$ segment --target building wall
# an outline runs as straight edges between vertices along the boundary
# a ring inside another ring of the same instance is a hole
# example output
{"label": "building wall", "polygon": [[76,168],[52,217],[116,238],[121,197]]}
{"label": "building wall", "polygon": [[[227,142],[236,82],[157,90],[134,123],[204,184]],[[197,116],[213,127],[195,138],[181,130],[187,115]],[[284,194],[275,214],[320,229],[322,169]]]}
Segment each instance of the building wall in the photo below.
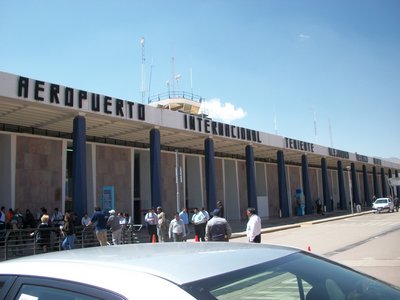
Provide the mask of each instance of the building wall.
{"label": "building wall", "polygon": [[[318,190],[317,177],[317,173],[315,169],[313,168],[308,168],[309,178],[310,186],[311,202],[314,208],[314,212],[316,212],[315,200],[316,201],[318,197]],[[322,199],[321,200],[322,202]]]}
{"label": "building wall", "polygon": [[278,217],[280,216],[279,195],[278,172],[277,165],[275,164],[267,164],[266,169],[267,169],[268,189],[267,187],[268,192],[269,212],[270,212],[269,216],[272,217]]}
{"label": "building wall", "polygon": [[255,163],[256,183],[256,187],[258,215],[263,218],[265,218],[269,216],[269,209],[268,204],[269,206],[268,195],[267,187],[266,168],[266,164],[264,163],[257,162]]}
{"label": "building wall", "polygon": [[224,183],[223,178],[224,174],[223,165],[223,159],[215,159],[215,163],[216,183],[215,181],[216,187],[216,202],[220,201],[224,203]]}
{"label": "building wall", "polygon": [[246,215],[246,211],[248,207],[247,183],[247,181],[246,162],[242,160],[238,160],[237,163],[237,169],[238,175],[239,181],[238,179],[239,193],[239,212],[242,218],[243,219]]}
{"label": "building wall", "polygon": [[[62,191],[63,153],[66,144],[64,140],[15,135],[15,207],[22,209],[28,208],[35,212],[44,205],[50,212],[55,207],[62,208]],[[150,171],[150,163],[149,150],[89,143],[87,147],[88,212],[91,213],[94,205],[101,205],[102,186],[114,186],[115,208],[119,211],[125,211],[132,214],[133,189],[132,162],[133,153],[139,156],[140,172],[140,186],[134,188],[140,189],[140,202],[143,212],[151,206]],[[215,162],[217,200],[224,201],[226,217],[232,220],[246,219],[245,211],[248,205],[246,171],[246,161],[216,157]],[[183,170],[183,182],[180,186],[180,194],[182,206],[188,200],[189,208],[206,206],[204,158],[199,155],[179,154],[179,160]],[[257,202],[263,201],[263,217],[280,217],[277,164],[255,162]],[[175,152],[161,152],[161,161],[163,204],[164,210],[171,219],[176,209]],[[13,146],[12,135],[2,134],[0,138],[1,153],[0,164],[1,187],[5,199],[2,203],[12,206],[12,167]],[[302,187],[301,166],[286,165],[289,204],[291,216],[295,214],[295,190]],[[311,195],[313,206],[318,197],[322,198],[322,188],[321,169],[317,167],[309,168]],[[334,210],[339,202],[337,170],[328,170],[329,189],[334,201]],[[362,173],[358,172],[357,176],[360,200],[365,201],[363,192],[364,186]],[[347,200],[349,196],[347,172],[344,172]],[[372,175],[369,176],[371,198],[373,194]]]}
{"label": "building wall", "polygon": [[186,190],[185,194],[188,205],[188,209],[192,209],[196,207],[200,209],[203,205],[203,201],[202,194],[203,196],[202,183],[203,178],[202,176],[200,166],[201,168],[199,156],[191,155],[186,155],[186,164],[185,162],[186,170]]}
{"label": "building wall", "polygon": [[129,148],[123,148],[97,145],[96,150],[96,170],[97,204],[101,206],[102,194],[102,190],[104,186],[114,186],[114,205],[116,211],[130,211],[131,207],[131,203],[133,196],[131,193],[132,182],[131,173],[131,153]]}
{"label": "building wall", "polygon": [[10,175],[14,166],[11,164],[13,163],[12,158],[12,151],[15,151],[12,148],[12,135],[6,134],[0,134],[0,189],[2,197],[1,198],[1,206],[5,206],[6,209],[14,207],[14,201],[15,201],[12,188],[13,188],[12,183],[12,179]]}
{"label": "building wall", "polygon": [[241,218],[239,201],[238,184],[238,179],[236,167],[236,161],[231,159],[224,159],[224,167],[225,173],[224,180],[225,180],[224,184],[225,192],[224,190],[225,198],[225,217],[228,219],[233,219],[237,220]]}
{"label": "building wall", "polygon": [[337,210],[338,206],[338,203],[340,203],[339,189],[338,182],[338,178],[337,171],[333,170],[328,170],[328,174],[330,186],[330,192],[333,198],[333,210]]}
{"label": "building wall", "polygon": [[168,219],[172,219],[176,211],[180,211],[181,207],[177,208],[176,180],[176,173],[175,175],[176,167],[176,160],[175,153],[167,152],[161,152],[161,166],[162,182],[163,190],[162,188],[163,202],[163,210],[166,214]]}
{"label": "building wall", "polygon": [[287,166],[287,176],[289,177],[288,186],[289,191],[288,192],[288,198],[290,199],[291,205],[289,205],[290,210],[290,214],[293,216],[297,214],[296,213],[297,206],[295,194],[296,194],[296,189],[301,189],[302,191],[301,171],[301,167],[295,166]]}
{"label": "building wall", "polygon": [[64,151],[61,140],[55,140],[23,136],[18,136],[16,143],[16,158],[15,181],[15,198],[16,206],[22,210],[29,209],[33,212],[38,211],[41,207],[45,206],[50,213],[56,207],[62,209],[62,160],[62,151]]}

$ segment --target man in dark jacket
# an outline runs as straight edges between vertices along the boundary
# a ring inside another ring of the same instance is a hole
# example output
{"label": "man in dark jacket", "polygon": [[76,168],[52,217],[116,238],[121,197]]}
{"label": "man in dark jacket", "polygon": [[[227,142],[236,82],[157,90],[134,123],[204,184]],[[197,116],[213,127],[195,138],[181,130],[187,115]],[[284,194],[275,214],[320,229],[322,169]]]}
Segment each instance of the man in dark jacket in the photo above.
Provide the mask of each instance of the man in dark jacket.
{"label": "man in dark jacket", "polygon": [[221,211],[220,209],[215,209],[213,212],[213,217],[207,222],[206,229],[206,235],[207,241],[228,241],[231,236],[232,232],[231,228],[229,224],[225,218],[220,217]]}

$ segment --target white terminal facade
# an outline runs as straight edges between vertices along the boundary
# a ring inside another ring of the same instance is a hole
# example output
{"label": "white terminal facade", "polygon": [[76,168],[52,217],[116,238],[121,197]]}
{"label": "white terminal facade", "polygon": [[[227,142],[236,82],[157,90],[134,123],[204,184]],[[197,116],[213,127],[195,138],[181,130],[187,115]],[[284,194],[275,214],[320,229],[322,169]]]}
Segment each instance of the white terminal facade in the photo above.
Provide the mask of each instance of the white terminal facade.
{"label": "white terminal facade", "polygon": [[255,207],[261,217],[288,217],[298,213],[298,195],[304,194],[304,214],[315,213],[315,202],[319,197],[327,211],[338,210],[350,210],[350,202],[369,208],[373,197],[400,195],[399,187],[392,183],[398,182],[400,165],[393,162],[299,140],[214,121],[198,111],[202,99],[186,93],[169,94],[149,104],[138,103],[8,73],[0,72],[0,177],[1,205],[9,208],[29,209],[34,212],[45,206],[49,211],[56,207],[63,211],[71,209],[81,216],[85,211],[91,214],[95,206],[130,213],[136,223],[142,223],[144,213],[151,207],[162,206],[170,217],[183,207],[204,207],[212,212],[218,200],[224,204],[225,217],[231,220],[244,220],[247,206]]}

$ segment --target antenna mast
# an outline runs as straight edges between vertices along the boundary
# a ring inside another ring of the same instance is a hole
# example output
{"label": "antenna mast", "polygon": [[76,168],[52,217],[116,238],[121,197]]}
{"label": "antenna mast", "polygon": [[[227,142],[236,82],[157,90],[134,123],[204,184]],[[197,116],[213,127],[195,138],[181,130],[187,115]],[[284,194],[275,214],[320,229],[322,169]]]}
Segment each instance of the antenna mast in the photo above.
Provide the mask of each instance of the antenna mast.
{"label": "antenna mast", "polygon": [[314,123],[314,128],[315,142],[317,142],[317,129],[316,112],[315,107],[313,107]]}
{"label": "antenna mast", "polygon": [[140,41],[140,42],[142,49],[142,58],[141,75],[141,91],[142,103],[144,103],[145,95],[145,75],[144,71],[145,63],[145,40],[143,36]]}
{"label": "antenna mast", "polygon": [[151,88],[152,72],[154,61],[153,57],[152,60],[150,68],[149,84],[148,93],[148,104],[150,103],[150,99],[151,93],[150,94]]}
{"label": "antenna mast", "polygon": [[171,76],[171,80],[170,85],[172,82],[172,92],[174,95],[175,89],[175,60],[174,56],[172,56],[171,61],[171,69],[172,67],[171,72],[172,72]]}

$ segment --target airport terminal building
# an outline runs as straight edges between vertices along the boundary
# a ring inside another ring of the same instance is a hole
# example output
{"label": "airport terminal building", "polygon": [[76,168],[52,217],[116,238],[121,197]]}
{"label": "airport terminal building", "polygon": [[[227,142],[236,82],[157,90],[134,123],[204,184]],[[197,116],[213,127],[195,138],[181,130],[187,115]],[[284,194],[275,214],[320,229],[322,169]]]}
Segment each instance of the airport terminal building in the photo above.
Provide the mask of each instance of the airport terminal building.
{"label": "airport terminal building", "polygon": [[[399,176],[400,164],[307,142],[215,121],[193,109],[198,99],[193,99],[191,94],[178,93],[150,104],[139,103],[12,74],[0,72],[0,176],[1,206],[36,212],[43,206],[50,210],[57,207],[64,211],[72,208],[80,217],[85,212],[92,214],[94,206],[130,213],[135,223],[142,223],[144,213],[151,207],[162,206],[169,217],[184,206],[189,208],[204,207],[211,212],[219,201],[223,202],[226,219],[244,220],[247,206],[256,207],[261,217],[288,217],[299,213],[299,203],[303,205],[305,214],[314,214],[316,200],[320,198],[326,211],[350,209],[351,203],[370,208],[373,196],[400,195],[399,187],[392,184]],[[164,100],[176,103],[174,107],[166,105]]]}

